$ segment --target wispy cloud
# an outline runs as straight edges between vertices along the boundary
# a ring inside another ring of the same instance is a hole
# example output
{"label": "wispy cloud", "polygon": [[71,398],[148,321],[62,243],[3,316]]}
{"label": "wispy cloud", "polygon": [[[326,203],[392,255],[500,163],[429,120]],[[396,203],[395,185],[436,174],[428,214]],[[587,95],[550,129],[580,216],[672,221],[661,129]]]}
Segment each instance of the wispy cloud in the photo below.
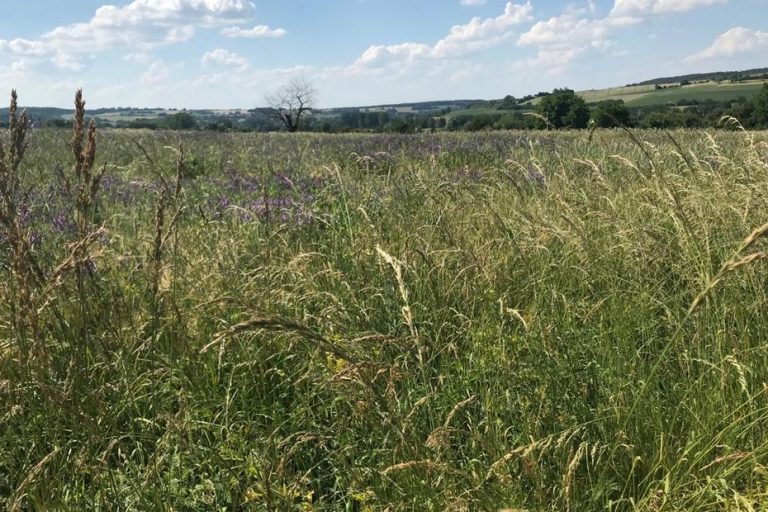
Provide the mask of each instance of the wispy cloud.
{"label": "wispy cloud", "polygon": [[712,59],[723,57],[732,57],[739,54],[754,53],[760,51],[764,52],[768,50],[768,32],[759,31],[743,27],[734,27],[717,37],[711,45],[703,50],[686,58],[686,61],[691,62]]}
{"label": "wispy cloud", "polygon": [[433,44],[410,42],[391,45],[372,45],[355,61],[357,66],[366,68],[381,67],[400,62],[410,62],[422,59],[439,59],[459,57],[478,50],[494,46],[507,39],[512,35],[511,31],[512,27],[531,20],[533,8],[530,2],[523,4],[516,4],[508,2],[503,13],[497,17],[484,19],[476,17],[465,24],[452,27],[446,36]]}
{"label": "wispy cloud", "polygon": [[277,38],[282,37],[288,33],[284,28],[274,28],[274,29],[267,25],[258,25],[251,28],[231,27],[225,28],[220,33],[226,37],[235,38]]}
{"label": "wispy cloud", "polygon": [[700,7],[718,4],[725,4],[729,0],[616,0],[612,12],[613,15],[642,15],[672,13],[680,13],[687,12]]}
{"label": "wispy cloud", "polygon": [[202,61],[203,64],[218,64],[236,67],[240,69],[246,69],[248,66],[248,61],[243,57],[235,53],[225,49],[215,49],[204,54]]}
{"label": "wispy cloud", "polygon": [[17,38],[9,41],[0,39],[0,52],[21,56],[30,56],[49,59],[57,67],[74,70],[82,67],[81,57],[119,47],[142,51],[164,44],[175,44],[192,39],[197,28],[207,28],[246,22],[252,18],[255,12],[254,5],[245,0],[134,0],[124,6],[106,5],[99,7],[89,21],[56,27],[35,40]]}
{"label": "wispy cloud", "polygon": [[[524,68],[541,67],[552,73],[561,73],[571,61],[591,50],[595,50],[607,53],[609,49],[615,47],[615,35],[627,27],[639,24],[652,17],[668,13],[682,13],[701,7],[727,2],[727,0],[616,0],[608,16],[600,18],[591,17],[596,10],[594,2],[590,1],[586,10],[568,9],[563,14],[538,22],[518,38],[517,44],[522,47],[535,47],[538,51],[536,58],[522,59],[516,63],[517,67]],[[621,55],[627,52],[620,50],[613,50],[610,55]]]}

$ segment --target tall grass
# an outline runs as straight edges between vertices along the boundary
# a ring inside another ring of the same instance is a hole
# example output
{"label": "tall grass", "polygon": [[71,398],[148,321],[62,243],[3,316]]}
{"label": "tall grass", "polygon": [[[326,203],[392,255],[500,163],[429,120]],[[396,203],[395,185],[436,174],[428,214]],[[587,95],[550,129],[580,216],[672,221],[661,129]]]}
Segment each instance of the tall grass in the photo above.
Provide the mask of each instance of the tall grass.
{"label": "tall grass", "polygon": [[83,116],[73,136],[62,131],[20,132],[18,119],[5,138],[2,171],[0,329],[0,505],[11,510],[648,510],[757,510],[768,501],[768,344],[768,274],[763,264],[768,203],[768,147],[764,133],[647,132],[439,134],[409,136],[229,135],[100,131],[94,156]]}

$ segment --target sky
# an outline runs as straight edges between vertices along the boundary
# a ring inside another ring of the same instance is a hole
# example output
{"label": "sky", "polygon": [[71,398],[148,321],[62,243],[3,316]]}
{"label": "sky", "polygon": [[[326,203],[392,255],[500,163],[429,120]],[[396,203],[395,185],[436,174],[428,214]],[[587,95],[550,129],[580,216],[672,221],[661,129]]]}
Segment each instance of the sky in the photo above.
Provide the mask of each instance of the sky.
{"label": "sky", "polygon": [[31,0],[7,2],[0,18],[0,91],[18,90],[21,105],[70,107],[76,89],[83,88],[89,107],[252,108],[265,105],[265,97],[296,76],[311,81],[317,89],[317,107],[357,106],[449,99],[495,99],[511,94],[518,97],[563,86],[578,90],[619,86],[661,76],[768,66],[768,0],[466,0],[113,0],[112,5],[100,0]]}

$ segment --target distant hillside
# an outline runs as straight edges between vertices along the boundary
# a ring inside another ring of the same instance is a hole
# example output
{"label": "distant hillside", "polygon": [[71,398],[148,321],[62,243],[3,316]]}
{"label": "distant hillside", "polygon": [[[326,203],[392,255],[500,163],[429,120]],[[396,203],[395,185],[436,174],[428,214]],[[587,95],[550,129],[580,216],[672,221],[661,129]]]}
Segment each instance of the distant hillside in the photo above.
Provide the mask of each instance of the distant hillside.
{"label": "distant hillside", "polygon": [[[768,67],[745,70],[702,73],[656,78],[622,87],[577,91],[589,104],[607,100],[623,100],[628,107],[685,106],[710,102],[725,103],[754,96],[768,80]],[[379,128],[388,123],[416,118],[440,118],[447,120],[464,116],[495,116],[533,110],[546,92],[519,98],[508,97],[494,100],[460,99],[374,105],[355,107],[316,109],[314,113],[315,122],[325,124],[332,128],[334,124],[362,129]],[[189,110],[115,107],[89,110],[88,115],[96,118],[102,126],[129,127],[164,127],[172,124],[175,117],[193,117],[192,125],[204,128],[266,130],[279,129],[269,109]],[[62,126],[72,118],[73,110],[47,107],[27,107],[28,113],[36,126],[49,125]],[[7,123],[8,107],[0,109],[0,125]]]}
{"label": "distant hillside", "polygon": [[[218,110],[207,109],[201,110],[185,110],[154,108],[115,107],[117,108],[87,109],[87,116],[95,118],[101,126],[128,126],[134,123],[144,124],[161,121],[177,114],[184,113],[190,114],[200,125],[225,122],[229,125],[234,125],[258,118],[260,120],[265,116],[259,112],[242,109]],[[36,126],[51,124],[60,126],[71,120],[75,110],[49,107],[26,107],[22,105],[22,109],[26,110],[30,118]],[[9,108],[0,108],[0,125],[4,125],[7,121]]]}
{"label": "distant hillside", "polygon": [[692,74],[678,76],[657,78],[633,84],[627,86],[664,84],[685,82],[708,81],[722,81],[731,80],[736,81],[756,79],[757,78],[768,79],[768,68],[757,68],[753,69],[740,71],[728,71],[704,73]]}
{"label": "distant hillside", "polygon": [[[164,109],[136,108],[112,108],[90,109],[87,111],[88,115],[99,119],[110,120],[110,118],[121,117],[141,118],[139,117],[152,118],[157,117]],[[68,120],[72,118],[75,110],[50,107],[29,107],[21,105],[21,109],[26,110],[31,119],[35,122],[43,122],[54,119]],[[0,108],[0,122],[7,120],[9,111],[8,107]]]}
{"label": "distant hillside", "polygon": [[722,82],[712,81],[698,81],[689,83],[683,82],[631,86],[599,90],[577,91],[588,103],[594,103],[606,100],[622,100],[630,107],[646,107],[666,105],[689,105],[708,101],[723,102],[734,101],[742,97],[753,97],[768,80],[751,80],[747,81],[726,81]]}
{"label": "distant hillside", "polygon": [[354,107],[344,107],[320,109],[315,112],[322,117],[334,117],[357,113],[369,114],[382,113],[387,113],[393,115],[424,115],[432,113],[437,115],[450,111],[461,110],[469,108],[475,105],[483,105],[487,103],[487,100],[478,100],[461,99],[457,100],[446,100],[419,102],[373,105]]}
{"label": "distant hillside", "polygon": [[[49,119],[58,118],[72,118],[74,110],[49,107],[23,107],[34,122],[44,121]],[[9,107],[0,108],[0,123],[4,123],[8,120],[9,111]]]}

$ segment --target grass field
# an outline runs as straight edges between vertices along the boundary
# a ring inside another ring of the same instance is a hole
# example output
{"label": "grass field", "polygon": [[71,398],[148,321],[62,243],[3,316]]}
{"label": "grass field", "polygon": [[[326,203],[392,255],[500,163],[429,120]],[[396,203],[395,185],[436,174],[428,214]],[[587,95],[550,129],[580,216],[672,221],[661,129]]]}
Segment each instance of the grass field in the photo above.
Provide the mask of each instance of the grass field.
{"label": "grass field", "polygon": [[[763,80],[738,83],[725,83],[711,82],[695,83],[681,87],[677,86],[656,90],[653,85],[630,86],[597,90],[578,91],[577,94],[583,98],[589,103],[595,103],[607,100],[623,100],[629,107],[640,107],[670,104],[675,104],[681,100],[694,100],[701,101],[712,100],[720,102],[737,99],[741,96],[750,97],[755,95],[763,85]],[[541,99],[537,98],[531,101],[532,106],[537,104]]]}
{"label": "grass field", "polygon": [[768,212],[768,146],[766,134],[682,132],[513,133],[405,135],[269,135],[100,131],[94,166],[88,142],[65,131],[35,131],[21,160],[18,129],[4,143],[0,245],[0,507],[12,510],[213,510],[298,511],[473,510],[748,511],[768,503],[768,274],[765,267]]}
{"label": "grass field", "polygon": [[500,110],[495,107],[486,108],[488,107],[476,107],[474,108],[457,110],[444,115],[445,119],[451,119],[459,116],[468,115],[496,115],[496,116],[500,115],[511,114],[515,112],[511,110]]}
{"label": "grass field", "polygon": [[720,102],[738,99],[742,96],[749,98],[757,94],[763,85],[762,81],[745,83],[726,83],[720,84],[712,83],[694,84],[679,88],[665,89],[634,97],[630,96],[626,101],[629,106],[637,107],[661,104],[676,103],[681,100],[694,100],[701,101],[712,100]]}

